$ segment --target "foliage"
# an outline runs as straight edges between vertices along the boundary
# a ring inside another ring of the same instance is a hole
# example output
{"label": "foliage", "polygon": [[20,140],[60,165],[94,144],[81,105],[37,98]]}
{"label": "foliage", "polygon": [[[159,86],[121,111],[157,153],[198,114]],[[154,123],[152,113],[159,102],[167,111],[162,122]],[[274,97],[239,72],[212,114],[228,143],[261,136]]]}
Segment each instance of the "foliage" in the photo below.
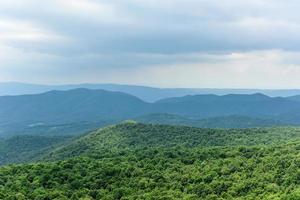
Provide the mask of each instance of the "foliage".
{"label": "foliage", "polygon": [[[21,199],[36,200],[69,199],[73,200],[86,199],[99,199],[109,200],[120,199],[129,200],[138,199],[153,200],[184,199],[231,200],[266,199],[273,200],[280,199],[287,200],[300,199],[300,159],[299,155],[300,145],[300,129],[296,128],[243,129],[237,130],[200,129],[188,127],[159,125],[148,125],[129,122],[96,131],[55,150],[46,156],[44,160],[37,163],[17,165],[11,165],[0,168],[0,199]],[[50,162],[45,160],[54,160]]]}
{"label": "foliage", "polygon": [[1,140],[0,145],[0,165],[12,163],[17,163],[35,160],[41,155],[43,155],[52,149],[56,148],[59,144],[63,144],[71,140],[71,137],[63,136],[49,136],[27,135],[22,135],[20,136],[15,136],[11,138],[5,140]]}
{"label": "foliage", "polygon": [[143,123],[163,124],[176,125],[182,125],[195,127],[206,128],[246,128],[267,127],[282,126],[291,124],[288,119],[286,123],[279,120],[244,116],[237,115],[233,115],[218,117],[214,117],[201,119],[197,119],[185,117],[179,115],[163,113],[155,113],[151,114],[142,116],[134,119],[137,121]]}
{"label": "foliage", "polygon": [[90,158],[81,156],[76,158],[50,163],[41,163],[26,165],[8,166],[0,169],[0,194],[2,199],[14,198],[18,195],[25,199],[271,199],[299,199],[299,173],[300,159],[298,155],[300,143],[275,147],[240,147],[190,148],[185,147],[173,148],[147,148],[131,151],[122,151],[105,156],[94,157]]}
{"label": "foliage", "polygon": [[[90,130],[95,127],[95,122],[100,122],[98,126],[116,123],[122,120],[130,119],[134,119],[140,116],[156,113],[165,113],[177,115],[179,119],[162,119],[169,124],[186,125],[195,125],[199,127],[247,127],[266,126],[282,124],[295,125],[300,124],[300,102],[286,98],[273,98],[261,94],[243,95],[240,94],[219,96],[215,95],[199,95],[170,98],[151,103],[143,101],[136,97],[125,93],[102,90],[75,89],[66,91],[52,91],[41,94],[24,95],[16,96],[0,96],[0,137],[4,137],[15,133],[19,134],[43,131],[51,134],[60,132],[67,133]],[[208,119],[200,122],[189,121],[186,122],[183,118],[202,119]],[[234,116],[239,115],[244,117],[233,118],[227,116]],[[72,127],[76,127],[75,131]]]}
{"label": "foliage", "polygon": [[229,146],[238,146],[281,144],[290,141],[300,140],[300,128],[290,127],[243,129],[205,129],[182,126],[158,125],[152,124],[130,123],[123,123],[118,125],[112,126],[95,131],[79,139],[52,152],[46,158],[51,160],[62,159],[84,154],[89,155],[93,153],[98,154],[98,153],[105,154],[119,150],[130,149],[141,149],[147,147],[172,147],[176,146],[193,147]]}

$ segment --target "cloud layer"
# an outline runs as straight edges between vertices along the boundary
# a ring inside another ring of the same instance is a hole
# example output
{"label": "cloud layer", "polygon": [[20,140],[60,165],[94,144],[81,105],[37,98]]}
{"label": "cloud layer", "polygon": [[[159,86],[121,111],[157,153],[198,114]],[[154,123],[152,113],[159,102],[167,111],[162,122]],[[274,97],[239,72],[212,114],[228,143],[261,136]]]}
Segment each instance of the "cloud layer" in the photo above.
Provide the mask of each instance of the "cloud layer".
{"label": "cloud layer", "polygon": [[276,0],[225,0],[221,1],[213,0],[167,0],[163,1],[153,0],[14,0],[0,2],[0,81],[17,81],[47,83],[94,82],[110,82],[152,85],[166,87],[241,87],[276,88],[300,87],[300,83],[297,79],[300,75],[299,53],[300,49],[300,16],[299,12],[300,2],[295,0],[280,1]]}

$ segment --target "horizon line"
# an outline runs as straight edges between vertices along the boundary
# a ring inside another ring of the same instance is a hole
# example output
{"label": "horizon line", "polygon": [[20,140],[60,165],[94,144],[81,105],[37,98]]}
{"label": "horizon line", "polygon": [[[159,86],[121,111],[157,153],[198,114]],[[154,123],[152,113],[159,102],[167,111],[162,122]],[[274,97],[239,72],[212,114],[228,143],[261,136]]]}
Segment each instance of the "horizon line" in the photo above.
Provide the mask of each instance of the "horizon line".
{"label": "horizon line", "polygon": [[139,87],[143,87],[155,89],[181,89],[210,90],[270,90],[268,91],[277,90],[300,90],[300,86],[299,88],[261,88],[241,87],[191,87],[163,87],[151,85],[136,84],[124,83],[100,82],[92,82],[64,83],[60,84],[50,83],[34,83],[30,82],[12,81],[0,81],[0,84],[21,84],[25,85],[42,86],[49,87],[70,86],[74,86],[79,85],[77,86],[84,85],[111,85],[124,86]]}

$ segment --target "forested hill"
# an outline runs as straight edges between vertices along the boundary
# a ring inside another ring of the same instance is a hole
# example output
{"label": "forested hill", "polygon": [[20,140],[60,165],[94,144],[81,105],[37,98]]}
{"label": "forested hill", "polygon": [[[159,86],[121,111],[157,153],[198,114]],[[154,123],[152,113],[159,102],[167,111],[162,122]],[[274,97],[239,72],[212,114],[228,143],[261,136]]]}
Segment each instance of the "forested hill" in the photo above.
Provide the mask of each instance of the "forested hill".
{"label": "forested hill", "polygon": [[[221,94],[232,93],[253,93],[258,90],[235,90],[227,89],[229,90],[217,89],[208,89],[176,88],[158,88],[143,86],[131,85],[109,84],[85,84],[63,85],[40,85],[36,84],[14,83],[0,83],[0,96],[11,95],[37,94],[51,91],[56,90],[64,91],[71,90],[78,88],[83,88],[93,90],[105,90],[119,92],[127,93],[137,97],[147,102],[154,102],[160,99],[174,97],[182,96],[190,94],[211,93]],[[269,91],[271,95],[281,94],[285,96],[289,96],[293,94],[298,94],[300,91],[296,90],[288,90],[284,91]]]}
{"label": "forested hill", "polygon": [[0,140],[0,166],[7,164],[17,163],[21,163],[35,161],[39,160],[39,158],[44,156],[47,153],[58,147],[59,145],[63,145],[72,140],[72,137],[68,136],[51,136],[29,135],[21,135],[19,136],[14,136],[8,139]]}
{"label": "forested hill", "polygon": [[163,111],[167,113],[179,114],[180,115],[198,117],[213,117],[231,115],[239,115],[257,117],[275,117],[289,113],[298,112],[300,111],[300,106],[299,102],[294,101],[284,98],[272,98],[261,94],[243,95],[235,95],[230,95],[219,96],[215,95],[203,95],[187,96],[175,98],[165,99],[156,102],[156,106],[160,108]]}
{"label": "forested hill", "polygon": [[87,199],[91,200],[136,199],[196,200],[200,199],[209,200],[259,200],[264,199],[271,200],[295,200],[300,198],[299,181],[299,170],[300,128],[279,128],[228,130],[202,129],[187,127],[163,125],[149,125],[132,122],[128,122],[97,130],[57,149],[45,155],[43,160],[37,163],[5,166],[0,168],[0,199],[43,199],[78,200]]}
{"label": "forested hill", "polygon": [[206,118],[202,119],[189,118],[178,115],[165,113],[152,113],[154,114],[144,115],[133,119],[142,123],[162,124],[175,125],[182,125],[195,127],[206,128],[249,128],[266,127],[285,126],[290,124],[282,121],[274,119],[266,119],[254,117],[235,115],[223,116]]}
{"label": "forested hill", "polygon": [[[53,91],[36,95],[7,96],[0,97],[0,137],[8,133],[19,133],[27,130],[33,127],[46,126],[59,127],[55,125],[70,124],[90,124],[93,128],[95,123],[108,124],[114,123],[123,120],[131,119],[155,113],[165,113],[191,119],[201,119],[219,117],[225,117],[237,115],[251,118],[260,119],[277,124],[290,124],[295,125],[300,124],[300,102],[284,98],[272,98],[261,94],[245,95],[227,95],[223,96],[211,95],[205,95],[187,96],[179,98],[174,98],[162,100],[154,103],[147,103],[134,96],[124,93],[101,90],[76,89],[67,91]],[[242,127],[242,125],[233,125],[227,127]],[[257,122],[258,126],[264,122]]]}
{"label": "forested hill", "polygon": [[23,83],[13,82],[0,83],[0,96],[11,95],[37,94],[47,92],[54,90],[58,90],[65,91],[74,89],[79,88],[91,89],[95,90],[99,89],[111,91],[122,92],[130,94],[139,98],[147,102],[154,102],[166,98],[179,97],[187,95],[210,94],[222,95],[231,94],[246,94],[261,93],[273,97],[287,97],[300,94],[300,90],[296,89],[279,89],[275,90],[261,89],[229,89],[207,88],[159,88],[143,86],[134,85],[106,84],[88,84],[54,85],[44,85]]}
{"label": "forested hill", "polygon": [[38,123],[65,123],[83,121],[89,121],[105,119],[112,119],[125,118],[145,113],[148,104],[133,96],[124,93],[101,90],[73,89],[75,90],[63,91],[53,91],[36,95],[8,96],[0,97],[0,125],[6,123]]}
{"label": "forested hill", "polygon": [[300,128],[287,127],[244,129],[206,129],[183,126],[158,125],[150,124],[144,124],[131,121],[133,122],[127,122],[97,130],[75,141],[52,152],[47,158],[51,160],[62,159],[80,155],[88,155],[88,156],[105,154],[108,152],[112,152],[126,149],[161,148],[168,148],[180,146],[189,148],[200,147],[234,146],[272,145],[286,143],[290,141],[300,140]]}

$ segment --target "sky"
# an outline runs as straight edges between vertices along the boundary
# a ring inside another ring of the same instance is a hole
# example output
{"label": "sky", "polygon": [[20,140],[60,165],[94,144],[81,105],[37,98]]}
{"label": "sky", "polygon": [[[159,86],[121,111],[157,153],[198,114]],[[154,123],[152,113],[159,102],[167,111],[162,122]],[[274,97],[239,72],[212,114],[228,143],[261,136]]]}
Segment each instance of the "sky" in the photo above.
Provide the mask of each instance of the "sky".
{"label": "sky", "polygon": [[111,83],[144,85],[162,87],[227,88],[300,88],[300,0],[163,0],[4,0],[0,0],[0,82],[14,81],[20,82],[48,84],[89,83]]}

